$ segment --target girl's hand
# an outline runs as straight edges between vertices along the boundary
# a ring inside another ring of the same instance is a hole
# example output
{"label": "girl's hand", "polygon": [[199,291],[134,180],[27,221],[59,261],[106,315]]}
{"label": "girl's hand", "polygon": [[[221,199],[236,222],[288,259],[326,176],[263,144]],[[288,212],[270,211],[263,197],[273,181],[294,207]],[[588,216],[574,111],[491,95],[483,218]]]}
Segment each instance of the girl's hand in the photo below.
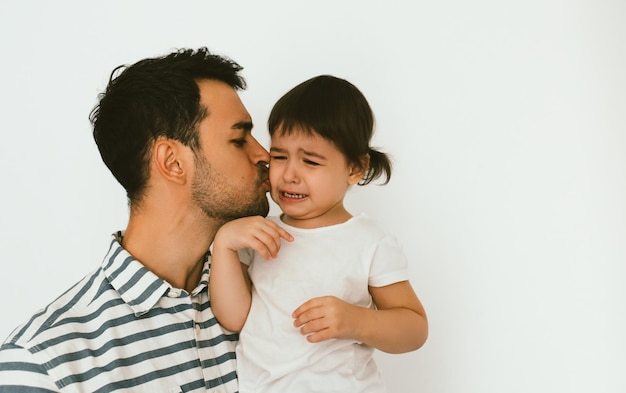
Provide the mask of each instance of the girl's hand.
{"label": "girl's hand", "polygon": [[293,237],[281,227],[274,222],[259,216],[252,216],[238,219],[228,222],[221,227],[216,234],[213,247],[224,248],[235,251],[247,248],[252,248],[267,260],[276,257],[281,245],[281,238],[289,241],[293,241]]}
{"label": "girl's hand", "polygon": [[306,335],[309,342],[320,342],[331,338],[348,339],[363,343],[388,353],[403,353],[415,350],[421,347],[426,340],[428,333],[428,323],[424,309],[408,281],[403,281],[381,287],[369,287],[369,291],[376,306],[376,310],[350,304],[335,297],[330,296],[314,298],[304,303],[293,312],[294,326],[299,327],[301,334]]}
{"label": "girl's hand", "polygon": [[354,339],[358,341],[360,314],[364,308],[350,304],[333,296],[326,296],[314,298],[304,303],[293,312],[294,326],[300,328],[301,334],[306,335],[306,339],[310,342],[314,343],[319,342],[333,338],[348,339]]}

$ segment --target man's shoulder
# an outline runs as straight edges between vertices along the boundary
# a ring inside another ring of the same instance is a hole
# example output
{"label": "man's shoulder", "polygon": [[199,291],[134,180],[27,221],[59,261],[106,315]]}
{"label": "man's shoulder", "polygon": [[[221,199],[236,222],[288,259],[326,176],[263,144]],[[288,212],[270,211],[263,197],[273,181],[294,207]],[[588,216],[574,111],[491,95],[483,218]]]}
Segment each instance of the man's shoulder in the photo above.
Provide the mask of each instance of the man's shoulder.
{"label": "man's shoulder", "polygon": [[0,348],[0,390],[13,388],[20,391],[58,391],[58,387],[55,383],[56,378],[52,378],[49,372],[55,359],[65,356],[71,347],[65,344],[72,336],[79,332],[84,321],[99,313],[97,297],[108,297],[97,295],[109,292],[100,267],[87,275],[42,309],[34,314],[12,332]]}
{"label": "man's shoulder", "polygon": [[4,342],[2,349],[17,347],[28,349],[36,346],[44,340],[49,340],[51,336],[63,334],[63,326],[69,322],[79,320],[94,312],[99,302],[94,302],[107,288],[106,279],[100,267],[89,273],[46,306],[33,314],[25,321],[16,327]]}

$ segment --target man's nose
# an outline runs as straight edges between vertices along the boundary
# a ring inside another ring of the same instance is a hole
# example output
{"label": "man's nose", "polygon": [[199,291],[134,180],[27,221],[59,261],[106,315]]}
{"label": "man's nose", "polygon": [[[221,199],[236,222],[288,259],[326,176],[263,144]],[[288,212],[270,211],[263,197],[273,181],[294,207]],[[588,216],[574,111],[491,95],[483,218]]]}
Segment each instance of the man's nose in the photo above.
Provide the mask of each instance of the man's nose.
{"label": "man's nose", "polygon": [[250,155],[252,161],[256,164],[267,168],[270,158],[268,151],[254,138],[252,138],[252,141],[250,141],[252,149]]}

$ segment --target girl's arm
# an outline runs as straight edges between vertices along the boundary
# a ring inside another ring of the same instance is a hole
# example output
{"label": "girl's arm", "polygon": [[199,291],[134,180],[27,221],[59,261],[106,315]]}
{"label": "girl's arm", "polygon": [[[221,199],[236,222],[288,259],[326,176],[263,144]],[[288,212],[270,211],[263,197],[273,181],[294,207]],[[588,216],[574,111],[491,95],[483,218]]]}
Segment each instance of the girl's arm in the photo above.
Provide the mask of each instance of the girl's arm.
{"label": "girl's arm", "polygon": [[382,287],[368,287],[377,308],[370,316],[371,321],[364,321],[360,328],[359,336],[363,337],[363,342],[388,353],[401,353],[419,349],[426,341],[428,334],[428,324],[425,310],[408,280]]}
{"label": "girl's arm", "polygon": [[247,317],[251,302],[251,284],[247,272],[247,266],[240,262],[237,251],[246,248],[252,248],[266,259],[270,259],[276,256],[280,247],[281,238],[292,241],[292,236],[275,223],[258,216],[234,220],[223,225],[217,232],[213,243],[209,281],[209,288],[211,307],[215,316],[221,325],[230,331],[240,331],[244,324]]}
{"label": "girl's arm", "polygon": [[421,347],[427,339],[428,333],[428,322],[423,306],[407,280],[382,287],[368,287],[377,308],[374,310],[353,305],[331,296],[312,299],[302,305],[293,314],[295,327],[300,327],[302,334],[307,335],[307,340],[311,342],[318,342],[332,338],[343,338],[356,340],[388,353],[402,353],[412,351]]}

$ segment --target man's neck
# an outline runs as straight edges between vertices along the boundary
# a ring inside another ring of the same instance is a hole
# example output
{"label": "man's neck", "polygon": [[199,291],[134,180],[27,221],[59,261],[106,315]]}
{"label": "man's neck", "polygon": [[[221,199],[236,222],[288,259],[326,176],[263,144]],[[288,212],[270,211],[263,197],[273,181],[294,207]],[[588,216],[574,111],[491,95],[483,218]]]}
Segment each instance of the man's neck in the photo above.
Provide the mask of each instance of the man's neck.
{"label": "man's neck", "polygon": [[190,212],[179,214],[168,212],[164,214],[142,213],[132,213],[122,242],[124,248],[147,268],[173,286],[192,292],[198,284],[202,273],[204,258],[218,228],[217,225],[211,225],[206,218]]}

